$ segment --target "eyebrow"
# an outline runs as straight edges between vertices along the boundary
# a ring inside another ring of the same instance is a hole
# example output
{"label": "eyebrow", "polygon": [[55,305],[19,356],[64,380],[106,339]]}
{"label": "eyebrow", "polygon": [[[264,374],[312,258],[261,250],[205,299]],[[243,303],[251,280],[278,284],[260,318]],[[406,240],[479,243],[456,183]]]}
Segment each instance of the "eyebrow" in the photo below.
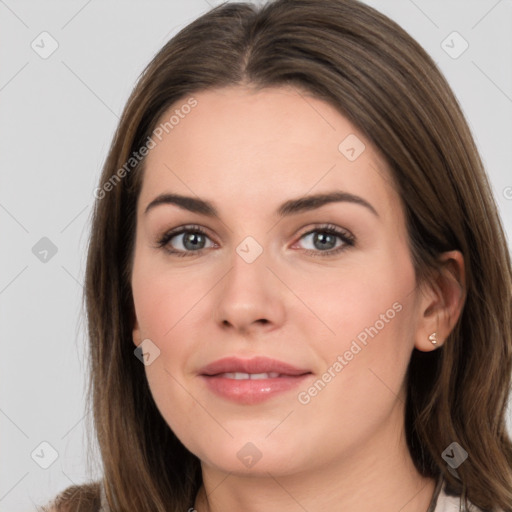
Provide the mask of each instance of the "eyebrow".
{"label": "eyebrow", "polygon": [[[324,205],[337,202],[347,202],[363,206],[376,216],[379,217],[379,215],[374,207],[366,200],[356,195],[341,191],[334,191],[332,192],[305,196],[289,200],[283,203],[275,213],[280,217],[284,217],[319,208]],[[201,199],[183,195],[166,193],[158,196],[147,205],[144,215],[157,206],[165,204],[173,204],[185,210],[214,218],[219,218],[218,212],[211,202]]]}

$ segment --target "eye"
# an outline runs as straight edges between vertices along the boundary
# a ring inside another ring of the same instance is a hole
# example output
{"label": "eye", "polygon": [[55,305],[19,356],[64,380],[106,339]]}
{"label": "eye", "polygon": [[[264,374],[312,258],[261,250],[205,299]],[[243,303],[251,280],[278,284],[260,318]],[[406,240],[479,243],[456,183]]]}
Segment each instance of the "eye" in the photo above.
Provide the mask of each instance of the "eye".
{"label": "eye", "polygon": [[[184,226],[177,228],[165,233],[157,242],[157,246],[164,249],[169,253],[178,257],[189,256],[193,256],[201,253],[205,249],[217,246],[209,237],[204,229],[196,225],[191,226]],[[318,256],[331,256],[337,254],[342,251],[355,244],[355,237],[349,232],[330,224],[317,227],[307,232],[300,237],[309,247],[304,252],[309,255]]]}
{"label": "eye", "polygon": [[[158,247],[164,248],[169,253],[179,256],[191,256],[195,253],[201,253],[203,249],[214,247],[215,245],[209,238],[205,231],[199,226],[184,226],[170,231],[164,234],[157,242]],[[210,245],[206,245],[208,240],[212,243]]]}
{"label": "eye", "polygon": [[306,248],[305,252],[310,255],[317,256],[329,256],[337,254],[342,251],[355,244],[355,238],[352,234],[333,225],[330,224],[321,226],[309,231],[301,236],[300,240],[305,241]]}

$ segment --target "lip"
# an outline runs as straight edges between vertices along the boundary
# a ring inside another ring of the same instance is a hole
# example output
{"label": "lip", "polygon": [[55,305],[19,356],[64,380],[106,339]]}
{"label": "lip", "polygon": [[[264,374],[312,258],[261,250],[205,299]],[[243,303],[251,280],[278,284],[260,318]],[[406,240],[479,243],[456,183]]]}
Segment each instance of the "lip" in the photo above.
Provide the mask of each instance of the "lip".
{"label": "lip", "polygon": [[251,373],[255,374],[262,373],[278,373],[287,376],[296,376],[311,372],[307,369],[302,369],[281,361],[261,356],[245,359],[237,357],[226,357],[213,362],[202,368],[199,372],[201,375],[214,376],[223,373]]}
{"label": "lip", "polygon": [[[249,359],[243,359],[236,357],[225,357],[207,365],[199,371],[199,375],[210,391],[224,398],[237,403],[250,405],[263,402],[281,393],[289,391],[298,386],[311,374],[311,370],[299,368],[275,359],[260,356]],[[235,379],[224,375],[235,373],[261,374],[266,373],[280,374],[276,377],[252,379]]]}

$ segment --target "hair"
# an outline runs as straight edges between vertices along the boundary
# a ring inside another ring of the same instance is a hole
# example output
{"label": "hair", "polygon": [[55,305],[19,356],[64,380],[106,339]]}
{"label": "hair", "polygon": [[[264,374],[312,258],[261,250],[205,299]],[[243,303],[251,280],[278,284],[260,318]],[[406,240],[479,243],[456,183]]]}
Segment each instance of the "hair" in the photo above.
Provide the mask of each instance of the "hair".
{"label": "hair", "polygon": [[[145,144],[167,109],[201,91],[228,86],[250,86],[256,89],[290,86],[331,104],[367,137],[387,162],[405,214],[411,255],[418,282],[431,280],[440,269],[439,257],[444,251],[459,250],[465,259],[465,299],[462,313],[442,348],[426,353],[413,349],[406,378],[407,394],[405,420],[407,443],[414,463],[421,476],[444,479],[455,494],[465,494],[472,503],[485,510],[512,511],[512,447],[505,422],[512,370],[511,263],[504,231],[483,165],[459,104],[441,72],[422,47],[391,19],[357,0],[277,0],[258,8],[248,3],[228,3],[211,10],[181,30],[156,55],[142,73],[124,109],[99,181],[102,188],[94,207],[86,271],[85,300],[88,326],[90,377],[88,404],[92,401],[94,424],[103,464],[103,484],[111,511],[182,511],[191,506],[202,481],[200,460],[183,446],[162,417],[153,400],[142,365],[133,352],[132,332],[135,312],[130,282],[136,225],[136,208],[143,177],[144,157],[112,185],[112,178]],[[54,510],[97,511],[100,482],[69,488]],[[454,475],[441,454],[455,440],[470,454]]]}

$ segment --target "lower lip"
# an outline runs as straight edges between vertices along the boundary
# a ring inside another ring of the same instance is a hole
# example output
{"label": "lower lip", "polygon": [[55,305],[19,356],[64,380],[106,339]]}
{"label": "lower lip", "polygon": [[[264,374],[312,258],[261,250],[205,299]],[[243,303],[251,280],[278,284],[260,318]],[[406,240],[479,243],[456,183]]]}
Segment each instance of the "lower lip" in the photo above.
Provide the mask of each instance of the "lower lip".
{"label": "lower lip", "polygon": [[310,374],[295,376],[286,376],[274,378],[262,379],[247,379],[237,380],[224,377],[210,376],[201,376],[210,390],[219,396],[238,403],[251,405],[263,402],[277,395],[291,390],[299,386]]}

